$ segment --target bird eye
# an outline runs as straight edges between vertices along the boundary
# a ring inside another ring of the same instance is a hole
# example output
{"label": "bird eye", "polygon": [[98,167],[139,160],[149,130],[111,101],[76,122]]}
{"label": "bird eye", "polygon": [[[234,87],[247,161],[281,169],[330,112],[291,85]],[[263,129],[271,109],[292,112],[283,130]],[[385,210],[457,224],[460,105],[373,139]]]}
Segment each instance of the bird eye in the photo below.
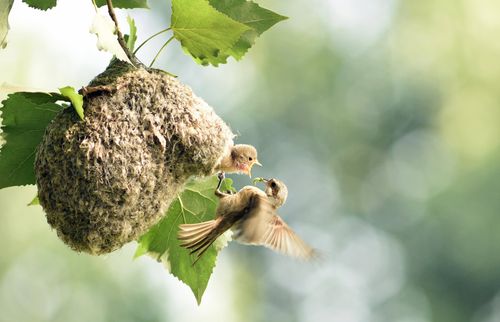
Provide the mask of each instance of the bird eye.
{"label": "bird eye", "polygon": [[277,184],[273,181],[271,184],[271,188],[276,188],[277,186]]}
{"label": "bird eye", "polygon": [[251,157],[249,157],[248,160],[251,161],[254,159]]}

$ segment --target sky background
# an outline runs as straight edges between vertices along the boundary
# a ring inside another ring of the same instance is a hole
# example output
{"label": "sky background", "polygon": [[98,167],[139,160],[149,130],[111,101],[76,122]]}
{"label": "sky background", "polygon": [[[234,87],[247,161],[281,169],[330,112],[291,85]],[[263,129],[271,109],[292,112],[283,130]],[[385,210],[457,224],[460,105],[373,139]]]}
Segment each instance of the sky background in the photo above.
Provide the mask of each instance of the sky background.
{"label": "sky background", "polygon": [[[96,257],[75,253],[65,246],[48,226],[41,207],[26,207],[36,194],[35,186],[0,189],[0,244],[0,321],[237,321],[444,322],[492,322],[500,320],[500,197],[500,62],[500,3],[492,0],[431,0],[409,1],[385,0],[271,0],[258,3],[290,18],[265,33],[243,59],[217,68],[199,66],[173,41],[155,65],[176,75],[211,105],[239,136],[236,142],[256,145],[263,168],[254,169],[254,176],[276,177],[287,183],[290,197],[279,213],[303,238],[324,254],[321,263],[300,263],[262,248],[232,244],[221,253],[200,307],[189,289],[149,257],[131,260],[136,246],[134,242],[107,256]],[[56,8],[46,12],[35,10],[16,0],[10,15],[9,45],[0,52],[0,80],[2,100],[9,89],[53,91],[68,84],[78,89],[107,67],[111,54],[97,51],[95,36],[88,32],[95,13],[91,1],[59,0]],[[170,2],[150,0],[152,10],[117,11],[123,31],[127,30],[126,17],[127,12],[137,21],[139,42],[169,25]],[[170,33],[149,42],[139,53],[139,58],[148,64]],[[251,183],[248,177],[233,177],[237,188]]]}

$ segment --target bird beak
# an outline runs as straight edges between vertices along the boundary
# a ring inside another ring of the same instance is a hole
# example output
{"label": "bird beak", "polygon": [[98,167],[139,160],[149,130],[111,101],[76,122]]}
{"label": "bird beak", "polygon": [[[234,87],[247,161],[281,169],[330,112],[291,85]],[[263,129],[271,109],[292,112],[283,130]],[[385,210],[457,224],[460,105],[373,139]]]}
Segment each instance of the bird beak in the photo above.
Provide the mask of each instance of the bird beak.
{"label": "bird beak", "polygon": [[262,166],[262,164],[257,160],[255,161],[249,165],[247,171],[245,172],[249,175],[250,179],[252,177],[251,174],[251,170],[254,164],[255,165]]}

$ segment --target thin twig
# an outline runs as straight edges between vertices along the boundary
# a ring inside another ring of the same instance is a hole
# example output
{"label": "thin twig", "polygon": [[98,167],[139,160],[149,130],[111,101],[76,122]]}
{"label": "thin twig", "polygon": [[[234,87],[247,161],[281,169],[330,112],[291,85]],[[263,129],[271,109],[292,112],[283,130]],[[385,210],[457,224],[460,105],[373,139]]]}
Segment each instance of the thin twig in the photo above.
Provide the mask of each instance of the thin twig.
{"label": "thin twig", "polygon": [[115,92],[120,87],[117,85],[99,85],[95,86],[84,86],[77,92],[81,95],[85,97],[95,93],[102,92]]}
{"label": "thin twig", "polygon": [[135,49],[134,54],[136,54],[138,50],[142,47],[149,41],[153,38],[161,34],[170,30],[171,30],[171,27],[164,29],[156,33],[148,38],[144,41]]}
{"label": "thin twig", "polygon": [[125,52],[127,56],[132,63],[136,60],[135,56],[130,52],[125,41],[123,36],[119,28],[119,26],[117,18],[115,14],[114,9],[112,4],[112,0],[106,0],[107,2],[108,12],[112,20],[114,21],[116,29],[117,38],[120,45]]}
{"label": "thin twig", "polygon": [[163,50],[174,38],[174,36],[172,36],[172,37],[168,39],[166,43],[162,46],[158,52],[149,66],[151,68],[160,54]]}

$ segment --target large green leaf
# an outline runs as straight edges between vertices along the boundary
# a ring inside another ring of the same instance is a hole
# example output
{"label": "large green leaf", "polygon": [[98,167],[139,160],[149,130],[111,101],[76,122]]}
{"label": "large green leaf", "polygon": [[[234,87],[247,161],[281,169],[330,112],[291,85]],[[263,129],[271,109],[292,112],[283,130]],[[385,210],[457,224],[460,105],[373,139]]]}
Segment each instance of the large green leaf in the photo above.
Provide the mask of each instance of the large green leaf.
{"label": "large green leaf", "polygon": [[[193,266],[193,262],[197,259],[195,255],[190,255],[188,250],[179,246],[177,235],[180,224],[189,223],[196,223],[214,219],[218,200],[214,193],[218,180],[215,176],[188,183],[183,191],[171,204],[164,218],[139,239],[139,244],[135,257],[147,254],[164,264],[171,273],[190,287],[199,303],[206,288],[216,262],[217,253],[225,242],[219,238],[218,245],[212,245]],[[225,179],[222,190],[232,190],[232,180]]]}
{"label": "large green leaf", "polygon": [[241,38],[242,34],[251,28],[230,18],[212,7],[207,0],[172,0],[172,8],[171,27],[174,33],[174,37],[181,42],[183,49],[191,55],[199,63],[205,65],[211,64],[215,66],[222,63],[226,63],[227,57],[224,53],[234,46],[237,41]]}
{"label": "large green leaf", "polygon": [[[120,8],[128,9],[139,8],[149,8],[147,1],[148,0],[114,0],[112,1],[113,7]],[[96,0],[96,5],[99,7],[103,6],[107,4],[107,0]]]}
{"label": "large green leaf", "polygon": [[239,40],[230,48],[226,54],[232,56],[238,60],[241,59],[248,50],[254,43],[257,37],[277,23],[288,18],[272,11],[261,7],[257,4],[251,1],[241,0],[209,0],[211,5],[220,12],[224,13],[234,20],[244,24],[252,29],[242,34]]}
{"label": "large green leaf", "polygon": [[24,2],[29,6],[36,9],[45,10],[50,9],[56,6],[57,2],[57,0],[23,0],[23,2]]}
{"label": "large green leaf", "polygon": [[36,148],[40,142],[45,130],[46,126],[63,107],[55,102],[65,98],[58,94],[39,93],[17,92],[9,95],[7,99],[3,101],[2,115],[3,121],[2,135],[6,142],[0,151],[0,188],[19,185],[35,184],[34,165],[34,161]]}
{"label": "large green leaf", "polygon": [[5,47],[7,43],[7,34],[9,29],[8,18],[11,9],[13,4],[13,0],[2,0],[0,4],[0,48],[5,48]]}

